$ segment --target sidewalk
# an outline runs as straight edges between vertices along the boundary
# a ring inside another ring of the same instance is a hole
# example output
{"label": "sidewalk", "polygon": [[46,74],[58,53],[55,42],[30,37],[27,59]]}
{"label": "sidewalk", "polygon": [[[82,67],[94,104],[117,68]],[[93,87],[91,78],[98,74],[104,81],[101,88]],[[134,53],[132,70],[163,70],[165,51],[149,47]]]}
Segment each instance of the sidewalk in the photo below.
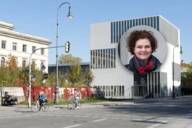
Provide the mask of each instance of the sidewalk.
{"label": "sidewalk", "polygon": [[182,100],[183,101],[189,101],[187,100],[192,99],[192,97],[186,97],[182,96],[184,97],[176,97],[173,99],[172,97],[168,97],[154,98],[142,98],[133,100],[133,102],[138,103],[153,103],[160,102],[158,103],[172,102],[177,102]]}
{"label": "sidewalk", "polygon": [[[80,108],[84,109],[85,108],[101,108],[107,106],[112,106],[127,105],[134,104],[133,102],[123,101],[125,102],[119,101],[104,101],[104,102],[88,103],[84,103],[80,105]],[[23,110],[29,109],[28,106],[29,105],[15,105],[11,106],[0,106],[0,111],[14,111],[20,109],[25,109]],[[67,108],[67,105],[51,105],[50,104],[49,109],[54,110],[63,109]]]}
{"label": "sidewalk", "polygon": [[[120,102],[116,101],[118,102],[109,101],[105,101],[103,102],[89,103],[84,103],[80,105],[80,108],[102,108],[106,106],[112,106],[125,105],[134,104],[131,102]],[[58,108],[65,108],[68,106],[66,105],[54,105],[51,107]]]}

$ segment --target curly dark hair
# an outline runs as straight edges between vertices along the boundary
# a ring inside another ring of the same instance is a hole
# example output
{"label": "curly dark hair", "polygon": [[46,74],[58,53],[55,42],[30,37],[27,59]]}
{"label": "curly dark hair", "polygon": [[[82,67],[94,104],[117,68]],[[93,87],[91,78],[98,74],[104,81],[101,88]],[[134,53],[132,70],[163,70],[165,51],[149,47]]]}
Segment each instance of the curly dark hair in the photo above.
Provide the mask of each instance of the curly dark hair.
{"label": "curly dark hair", "polygon": [[136,43],[137,40],[142,39],[148,39],[150,42],[152,48],[152,52],[154,52],[156,50],[157,46],[157,41],[153,35],[148,31],[144,30],[135,30],[137,31],[133,31],[130,35],[128,39],[127,37],[127,42],[128,50],[132,53],[130,54],[134,54],[134,50]]}

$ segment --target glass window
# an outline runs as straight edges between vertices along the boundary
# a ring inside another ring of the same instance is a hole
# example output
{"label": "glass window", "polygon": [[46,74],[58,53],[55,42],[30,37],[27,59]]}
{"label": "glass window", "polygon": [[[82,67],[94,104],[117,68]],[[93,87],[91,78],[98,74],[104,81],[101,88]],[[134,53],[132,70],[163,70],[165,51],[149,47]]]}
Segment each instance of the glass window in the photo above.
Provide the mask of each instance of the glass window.
{"label": "glass window", "polygon": [[41,55],[44,55],[44,48],[41,48]]}
{"label": "glass window", "polygon": [[122,95],[122,90],[121,86],[119,86],[119,91],[121,97]]}
{"label": "glass window", "polygon": [[22,48],[23,52],[25,52],[27,51],[27,45],[23,44],[23,50]]}
{"label": "glass window", "polygon": [[32,46],[32,53],[35,53],[36,46]]}
{"label": "glass window", "polygon": [[103,86],[103,95],[104,97],[106,93],[105,86]]}
{"label": "glass window", "polygon": [[93,50],[93,51],[93,69],[95,66],[96,62],[95,59],[96,61],[95,50]]}
{"label": "glass window", "polygon": [[122,86],[122,96],[124,96],[124,86]]}
{"label": "glass window", "polygon": [[3,57],[1,57],[1,66],[5,66],[5,58]]}
{"label": "glass window", "polygon": [[1,48],[4,49],[6,48],[6,42],[7,41],[3,40],[1,42]]}
{"label": "glass window", "polygon": [[17,49],[17,43],[15,42],[13,42],[12,49],[14,51],[18,50]]}
{"label": "glass window", "polygon": [[26,60],[23,60],[22,62],[22,66],[23,68],[26,67]]}
{"label": "glass window", "polygon": [[117,96],[117,86],[114,86],[114,96]]}
{"label": "glass window", "polygon": [[101,68],[101,63],[100,60],[101,62],[100,50],[97,50],[98,63],[98,68]]}
{"label": "glass window", "polygon": [[103,64],[103,68],[105,68],[105,49],[102,49],[103,53],[102,51]]}
{"label": "glass window", "polygon": [[111,86],[111,95],[113,98],[114,94],[114,88],[115,87]]}

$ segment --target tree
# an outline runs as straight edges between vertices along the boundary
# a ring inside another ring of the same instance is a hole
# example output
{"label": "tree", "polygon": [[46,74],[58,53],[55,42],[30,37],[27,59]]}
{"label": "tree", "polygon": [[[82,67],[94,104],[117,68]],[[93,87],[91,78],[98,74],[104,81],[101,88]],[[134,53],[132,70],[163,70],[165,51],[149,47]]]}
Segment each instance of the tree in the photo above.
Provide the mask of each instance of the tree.
{"label": "tree", "polygon": [[6,62],[7,67],[10,69],[17,69],[18,68],[17,64],[16,57],[12,55],[10,55],[9,54],[8,59]]}
{"label": "tree", "polygon": [[181,73],[181,80],[182,86],[188,87],[192,88],[192,83],[191,85],[192,77],[192,64],[188,64],[185,68],[186,68],[184,72]]}
{"label": "tree", "polygon": [[51,73],[50,75],[49,73],[49,76],[47,80],[47,85],[50,86],[55,86],[56,82],[56,74],[55,73]]}
{"label": "tree", "polygon": [[[0,67],[0,84],[2,84],[4,86],[17,86],[28,85],[29,83],[29,64],[27,67],[23,67],[21,68],[17,67],[17,64],[16,57],[9,55],[8,57],[5,65]],[[32,75],[35,76],[35,81],[32,81],[32,85],[41,85],[45,83],[42,83],[43,77],[43,73],[38,69],[36,67],[35,63],[32,63],[31,70],[32,68]]]}
{"label": "tree", "polygon": [[21,68],[19,72],[18,81],[17,81],[20,86],[24,85],[28,85],[30,83],[28,82],[29,76],[29,68],[27,67],[23,68]]}
{"label": "tree", "polygon": [[3,66],[4,67],[0,67],[0,82],[1,86],[6,86],[7,84],[7,68]]}
{"label": "tree", "polygon": [[86,86],[90,86],[90,84],[93,80],[94,77],[90,69],[85,72],[82,72],[82,75],[80,76],[83,76],[83,84],[88,85]]}
{"label": "tree", "polygon": [[72,84],[71,86],[73,87],[77,85],[79,82],[80,84],[81,70],[80,64],[74,64],[76,65],[72,65],[70,68],[69,72],[67,76],[68,81]]}
{"label": "tree", "polygon": [[73,56],[71,55],[73,54],[64,54],[60,56],[59,59],[59,63],[62,64],[68,64],[72,65],[69,70],[68,74],[66,75],[67,74],[63,75],[60,75],[59,78],[60,81],[58,82],[63,86],[73,86],[73,87],[77,85],[80,85],[81,81],[80,83],[81,77],[81,65],[80,67],[81,58]]}
{"label": "tree", "polygon": [[62,54],[59,58],[59,64],[79,64],[81,62],[81,58],[73,56],[71,55],[73,54]]}
{"label": "tree", "polygon": [[16,82],[19,74],[19,71],[17,66],[16,57],[11,55],[9,55],[6,62],[5,66],[2,66],[0,70],[0,81],[6,83],[6,85],[4,83],[4,86],[12,86],[16,86]]}
{"label": "tree", "polygon": [[62,79],[65,80],[64,83],[67,84],[66,81],[70,83],[71,83],[72,88],[73,87],[78,86],[89,86],[93,79],[94,78],[92,73],[90,69],[87,69],[89,70],[83,72],[81,69],[81,68],[80,64],[76,64],[76,65],[71,66],[69,72],[67,76],[67,79]]}

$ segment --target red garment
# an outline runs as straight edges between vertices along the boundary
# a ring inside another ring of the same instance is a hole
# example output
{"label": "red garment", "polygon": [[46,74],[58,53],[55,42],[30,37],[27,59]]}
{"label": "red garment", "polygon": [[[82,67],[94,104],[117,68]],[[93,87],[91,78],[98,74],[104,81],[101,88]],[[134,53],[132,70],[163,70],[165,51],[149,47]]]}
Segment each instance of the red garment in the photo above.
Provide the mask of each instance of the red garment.
{"label": "red garment", "polygon": [[140,75],[143,75],[147,73],[152,71],[154,67],[154,64],[152,60],[149,60],[147,64],[148,65],[140,66],[139,66],[136,68]]}

